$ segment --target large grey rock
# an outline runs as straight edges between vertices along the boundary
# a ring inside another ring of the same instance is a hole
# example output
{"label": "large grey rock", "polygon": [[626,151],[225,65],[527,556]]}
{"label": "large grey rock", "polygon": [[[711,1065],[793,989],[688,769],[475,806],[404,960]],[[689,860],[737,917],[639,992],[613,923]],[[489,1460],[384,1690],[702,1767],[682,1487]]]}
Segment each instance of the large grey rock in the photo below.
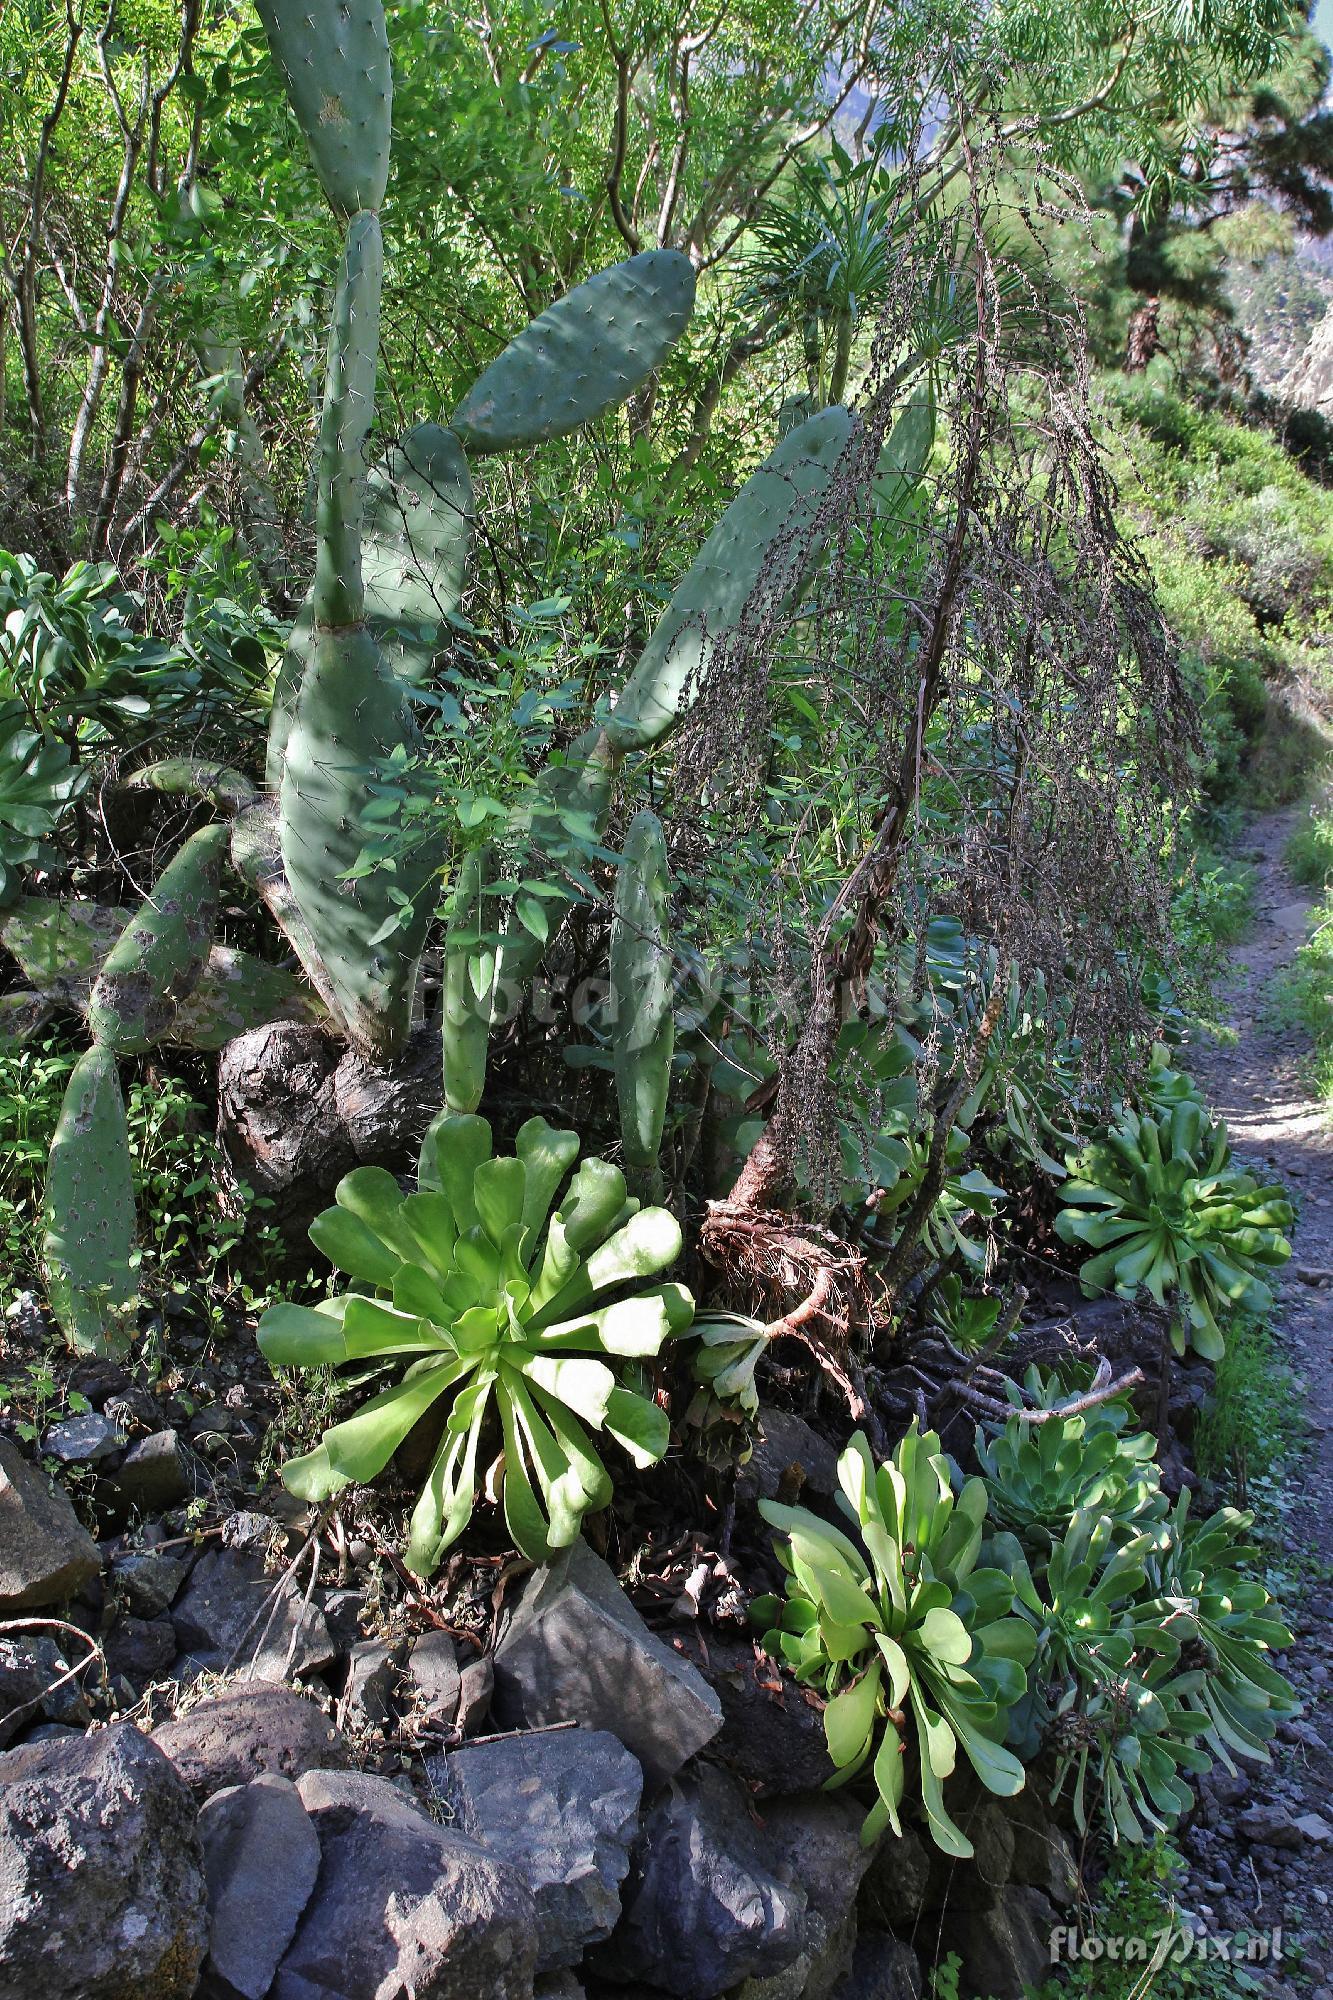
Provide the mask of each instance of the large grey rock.
{"label": "large grey rock", "polygon": [[1006,1811],[1013,1831],[1012,1880],[1020,1885],[1033,1887],[1043,1892],[1058,1909],[1070,1909],[1077,1901],[1080,1883],[1078,1862],[1070,1840],[1045,1809],[1036,1790],[1030,1786],[1007,1804]]}
{"label": "large grey rock", "polygon": [[899,1837],[887,1831],[873,1852],[861,1887],[859,1903],[863,1921],[874,1929],[913,1931],[924,1907],[932,1863],[923,1842],[909,1826]]}
{"label": "large grey rock", "polygon": [[637,1832],[643,1777],[637,1761],[609,1731],[561,1730],[529,1734],[464,1748],[428,1762],[427,1769],[453,1809],[457,1829],[521,1871],[535,1896],[540,1939],[538,1970],[544,1972],[577,1965],[587,1947],[611,1935],[620,1913],[620,1892]]}
{"label": "large grey rock", "polygon": [[178,1432],[167,1428],[136,1442],[106,1482],[106,1496],[119,1516],[135,1513],[146,1517],[161,1514],[186,1499],[205,1493],[211,1483],[206,1469]]}
{"label": "large grey rock", "polygon": [[0,1993],[29,2000],[184,2000],[192,1993],[207,1944],[207,1913],[201,1855],[191,1794],[160,1750],[129,1723],[89,1735],[21,1747],[0,1758]]}
{"label": "large grey rock", "polygon": [[710,1630],[706,1644],[691,1641],[691,1658],[720,1700],[723,1726],[711,1745],[710,1754],[736,1772],[763,1798],[814,1791],[835,1774],[828,1752],[821,1707],[807,1699],[807,1692],[788,1676],[782,1676],[751,1640],[725,1640]]}
{"label": "large grey rock", "polygon": [[168,1619],[144,1620],[130,1615],[116,1620],[103,1643],[108,1674],[123,1678],[137,1689],[148,1682],[166,1677],[176,1657],[177,1648],[174,1630]]}
{"label": "large grey rock", "polygon": [[948,1945],[961,1959],[963,1989],[987,1994],[991,2000],[1027,2000],[1027,1988],[1041,1985],[1051,1970],[1051,1933],[1058,1920],[1053,1906],[1037,1889],[1015,1886],[1005,1889],[994,1907],[987,1909],[950,1909],[947,1932]]}
{"label": "large grey rock", "polygon": [[581,1541],[554,1563],[534,1573],[495,1654],[495,1714],[508,1728],[575,1719],[590,1729],[610,1729],[638,1759],[651,1785],[665,1781],[716,1734],[722,1723],[721,1704],[696,1669],[653,1634],[626,1597],[608,1566]]}
{"label": "large grey rock", "polygon": [[333,1662],[336,1652],[321,1611],[313,1602],[305,1605],[303,1592],[293,1578],[268,1572],[262,1556],[248,1549],[213,1549],[199,1559],[173,1609],[172,1620],[181,1649],[192,1653],[198,1663],[221,1671],[244,1668],[259,1678],[282,1682],[287,1673],[299,1675],[318,1671]]}
{"label": "large grey rock", "polygon": [[425,1716],[442,1725],[452,1726],[457,1718],[461,1693],[461,1675],[454,1641],[448,1632],[432,1631],[415,1640],[411,1646],[407,1661],[407,1691]]}
{"label": "large grey rock", "polygon": [[49,1427],[42,1439],[42,1457],[53,1457],[63,1464],[96,1464],[114,1455],[127,1441],[112,1420],[91,1409],[75,1415]]}
{"label": "large grey rock", "polygon": [[123,1555],[113,1562],[112,1586],[134,1615],[152,1620],[166,1612],[184,1582],[190,1567],[190,1558],[147,1549]]}
{"label": "large grey rock", "polygon": [[408,2000],[530,2000],[537,1948],[533,1899],[522,1876],[468,1839],[429,1820],[386,1781],[361,1774],[309,1772],[296,1787],[320,1837],[321,1863],[317,1886],[274,1982],[270,2000]]}
{"label": "large grey rock", "polygon": [[802,1418],[790,1412],[764,1407],[760,1412],[752,1455],[738,1476],[737,1493],[744,1498],[782,1499],[792,1505],[804,1489],[826,1498],[837,1492],[837,1451]]}
{"label": "large grey rock", "polygon": [[210,1911],[210,1943],[199,1992],[201,2000],[263,2000],[314,1888],[320,1865],[320,1842],[295,1786],[286,1778],[264,1773],[244,1786],[221,1790],[206,1802],[198,1817]]}
{"label": "large grey rock", "polygon": [[923,1988],[920,1967],[915,1954],[907,1944],[887,1933],[867,1932],[857,1939],[850,1974],[837,2000],[921,2000]]}
{"label": "large grey rock", "polygon": [[270,1682],[239,1682],[155,1729],[154,1740],[173,1763],[199,1800],[225,1787],[242,1785],[266,1771],[294,1780],[314,1769],[345,1769],[352,1763],[350,1746],[315,1702],[291,1689]]}
{"label": "large grey rock", "polygon": [[79,1522],[67,1498],[26,1461],[8,1439],[0,1436],[0,1617],[64,1602],[100,1572],[100,1557],[95,1543]]}
{"label": "large grey rock", "polygon": [[593,1953],[592,1963],[614,1980],[642,1983],[685,2000],[712,2000],[749,1978],[764,1979],[784,1971],[804,1954],[808,1932],[806,1891],[786,1878],[786,1871],[750,1816],[747,1795],[734,1779],[715,1767],[701,1764],[693,1774],[676,1779],[646,1817],[622,1900],[623,1916],[610,1942]]}
{"label": "large grey rock", "polygon": [[866,1809],[850,1800],[818,1792],[801,1798],[789,1797],[773,1801],[763,1811],[765,1845],[774,1860],[775,1871],[804,1892],[806,1900],[804,1949],[809,1965],[800,2000],[838,2000],[850,1969],[857,1936],[856,1900],[873,1852],[860,1839]]}
{"label": "large grey rock", "polygon": [[395,1696],[400,1686],[408,1643],[403,1640],[391,1647],[373,1639],[354,1644],[350,1655],[347,1679],[339,1705],[338,1715],[339,1727],[354,1734],[387,1730],[393,1720]]}
{"label": "large grey rock", "polygon": [[46,1635],[18,1633],[0,1638],[0,1751],[17,1737],[43,1722],[80,1726],[91,1720],[78,1680],[67,1678],[70,1664],[53,1638]]}
{"label": "large grey rock", "polygon": [[982,1909],[995,1906],[1011,1877],[1016,1832],[1003,1804],[982,1792],[968,1804],[953,1800],[956,1821],[974,1847],[973,1857],[967,1861],[955,1861],[932,1844],[928,1849],[930,1872],[922,1906],[928,1910]]}

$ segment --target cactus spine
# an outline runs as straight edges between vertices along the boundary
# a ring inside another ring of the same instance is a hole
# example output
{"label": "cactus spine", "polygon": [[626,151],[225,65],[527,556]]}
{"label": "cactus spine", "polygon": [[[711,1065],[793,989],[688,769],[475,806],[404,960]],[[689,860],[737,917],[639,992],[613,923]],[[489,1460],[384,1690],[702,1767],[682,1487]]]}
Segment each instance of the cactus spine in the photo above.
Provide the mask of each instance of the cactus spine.
{"label": "cactus spine", "polygon": [[614,1064],[624,1155],[632,1177],[641,1181],[645,1195],[655,1201],[661,1198],[660,1151],[668,1100],[675,1035],[672,965],[669,943],[670,874],[661,821],[646,808],[631,821],[617,879],[610,942]]}

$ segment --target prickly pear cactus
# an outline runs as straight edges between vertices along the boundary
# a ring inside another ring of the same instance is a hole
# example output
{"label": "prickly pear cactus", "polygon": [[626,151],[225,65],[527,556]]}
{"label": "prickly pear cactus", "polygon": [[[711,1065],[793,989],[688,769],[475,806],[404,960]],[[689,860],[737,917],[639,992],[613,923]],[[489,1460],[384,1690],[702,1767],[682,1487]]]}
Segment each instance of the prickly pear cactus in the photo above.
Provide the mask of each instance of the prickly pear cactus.
{"label": "prickly pear cactus", "polygon": [[566,434],[622,404],[661,363],[687,325],[695,300],[695,272],[688,258],[674,249],[643,252],[596,274],[548,307],[488,366],[453,414],[450,427],[474,455],[522,448]]}
{"label": "prickly pear cactus", "polygon": [[459,439],[450,431],[429,422],[415,427],[369,471],[361,561],[366,617],[397,677],[415,686],[424,680],[443,641],[449,616],[460,608],[466,581],[475,514],[471,476]]}
{"label": "prickly pear cactus", "polygon": [[42,1256],[51,1308],[71,1344],[81,1352],[122,1353],[132,1332],[135,1291],[133,1269],[134,1203],[125,1109],[113,1050],[95,1045],[78,1060],[68,1083],[50,1153],[47,1172]]}
{"label": "prickly pear cactus", "polygon": [[660,1150],[668,1100],[674,1043],[673,980],[669,936],[670,875],[663,831],[657,816],[645,808],[631,822],[617,879],[610,944],[613,1055],[624,1155],[632,1174],[648,1181],[653,1198],[660,1198]]}
{"label": "prickly pear cactus", "polygon": [[152,891],[111,950],[91,990],[86,1016],[93,1041],[120,1053],[140,1052],[162,1039],[173,1022],[179,1003],[194,989],[207,963],[216,920],[221,866],[229,835],[225,825],[204,827],[189,838],[162,873]]}
{"label": "prickly pear cactus", "polygon": [[[853,419],[845,408],[832,405],[790,432],[744,485],[707,538],[697,558],[676,589],[612,711],[605,718],[606,732],[621,753],[656,742],[676,721],[687,693],[695,693],[715,646],[737,627],[753,594],[780,560],[784,541],[809,562],[809,538],[832,475],[850,440]],[[788,579],[779,572],[780,581],[795,590],[802,579],[798,571]]]}
{"label": "prickly pear cactus", "polygon": [[378,0],[257,0],[258,11],[327,200],[343,216],[381,207],[388,179],[391,128],[392,76],[384,13]]}
{"label": "prickly pear cactus", "polygon": [[442,983],[442,1028],[445,1102],[449,1112],[468,1113],[476,1111],[483,1093],[495,971],[495,949],[484,941],[490,920],[483,892],[491,873],[489,850],[482,848],[471,851],[463,860],[450,902]]}

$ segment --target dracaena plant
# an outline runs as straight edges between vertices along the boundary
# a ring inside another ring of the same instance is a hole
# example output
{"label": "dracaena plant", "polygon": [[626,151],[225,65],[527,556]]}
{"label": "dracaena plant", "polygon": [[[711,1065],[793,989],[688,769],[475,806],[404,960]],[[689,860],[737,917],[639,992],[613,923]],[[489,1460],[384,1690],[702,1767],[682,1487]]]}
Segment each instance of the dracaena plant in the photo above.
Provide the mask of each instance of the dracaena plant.
{"label": "dracaena plant", "polygon": [[963,1859],[973,1846],[946,1808],[943,1788],[962,1751],[986,1789],[1007,1797],[1022,1789],[1024,1767],[1003,1742],[1009,1710],[1024,1693],[1034,1637],[1028,1623],[1010,1615],[1013,1585],[1001,1569],[977,1567],[987,1506],[984,1483],[970,1478],[957,1494],[935,1433],[919,1434],[914,1424],[888,1462],[877,1468],[866,1440],[858,1432],[839,1461],[840,1505],[855,1530],[856,1540],[808,1511],[763,1501],[761,1513],[783,1535],[777,1550],[787,1572],[786,1597],[757,1600],[752,1613],[767,1629],[765,1648],[826,1697],[825,1730],[838,1784],[852,1779],[870,1763],[879,1797],[864,1823],[863,1839],[873,1840],[887,1824],[899,1832],[906,1777],[905,1734],[909,1714],[918,1744],[921,1797],[931,1834],[941,1850]]}
{"label": "dracaena plant", "polygon": [[1177,1352],[1183,1353],[1187,1341],[1205,1358],[1216,1361],[1225,1350],[1217,1315],[1232,1311],[1265,1312],[1273,1298],[1259,1271],[1285,1263],[1291,1248],[1283,1233],[1292,1221],[1292,1210],[1279,1187],[1262,1187],[1254,1177],[1233,1167],[1226,1126],[1212,1121],[1196,1099],[1184,1099],[1139,1113],[1125,1109],[1115,1129],[1070,1162],[1072,1177],[1061,1190],[1066,1205],[1055,1223],[1060,1238],[1095,1251],[1079,1272],[1085,1293],[1114,1292],[1129,1299],[1143,1287],[1159,1305],[1179,1301],[1179,1317],[1171,1330]]}
{"label": "dracaena plant", "polygon": [[1150,1434],[1128,1432],[1132,1412],[1119,1397],[1080,1413],[1066,1413],[1060,1405],[1072,1399],[1057,1376],[1031,1369],[1026,1384],[1039,1407],[1034,1413],[1016,1409],[1003,1428],[990,1436],[978,1426],[975,1446],[996,1522],[1017,1532],[1029,1549],[1039,1552],[1054,1547],[1079,1512],[1108,1516],[1119,1542],[1140,1533],[1166,1512],[1167,1502],[1160,1489],[1155,1440]]}
{"label": "dracaena plant", "polygon": [[492,1446],[499,1455],[487,1485],[502,1484],[505,1518],[516,1545],[536,1562],[574,1541],[585,1515],[608,1504],[612,1484],[590,1434],[613,1438],[640,1467],[660,1460],[668,1442],[668,1420],[657,1404],[621,1383],[618,1363],[651,1359],[693,1319],[693,1298],[677,1284],[642,1285],[673,1262],[682,1246],[679,1225],[665,1208],[639,1208],[617,1168],[595,1157],[584,1160],[551,1210],[579,1151],[577,1136],[534,1117],[519,1130],[513,1157],[496,1157],[487,1120],[462,1113],[438,1118],[423,1147],[417,1192],[406,1195],[387,1171],[361,1167],[339,1183],[335,1204],[311,1226],[312,1240],[358,1287],[312,1310],[286,1304],[271,1308],[260,1323],[259,1343],[271,1362],[285,1366],[371,1365],[407,1360],[406,1371],[282,1470],[288,1489],[313,1501],[378,1475],[418,1420],[443,1401],[448,1405],[441,1442],[413,1513],[406,1561],[417,1574],[428,1575],[467,1526]]}

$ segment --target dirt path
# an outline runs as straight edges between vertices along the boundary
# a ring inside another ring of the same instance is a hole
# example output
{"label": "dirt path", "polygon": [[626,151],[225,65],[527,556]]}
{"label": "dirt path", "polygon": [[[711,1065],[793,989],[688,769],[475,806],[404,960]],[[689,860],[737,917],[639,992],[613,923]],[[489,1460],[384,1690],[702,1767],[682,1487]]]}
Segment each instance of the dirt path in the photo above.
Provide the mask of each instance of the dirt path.
{"label": "dirt path", "polygon": [[1303,1719],[1281,1727],[1282,1742],[1273,1768],[1245,1767],[1237,1779],[1222,1773],[1202,1791],[1202,1811],[1183,1842],[1192,1870],[1184,1900],[1211,1934],[1282,1930],[1284,1958],[1268,1991],[1333,2000],[1333,1487],[1333,1127],[1324,1104],[1312,1097],[1305,1071],[1309,1045],[1299,1031],[1273,1029],[1266,1017],[1275,979],[1304,939],[1312,903],[1289,877],[1281,858],[1299,808],[1257,822],[1243,854],[1257,866],[1256,922],[1251,936],[1235,950],[1219,999],[1237,1035],[1233,1046],[1200,1042],[1186,1060],[1230,1128],[1235,1149],[1249,1167],[1286,1183],[1299,1209],[1291,1259],[1279,1290],[1281,1337],[1307,1397],[1309,1452],[1298,1473],[1287,1531],[1303,1580],[1287,1608],[1298,1642],[1283,1664],[1307,1704]]}

